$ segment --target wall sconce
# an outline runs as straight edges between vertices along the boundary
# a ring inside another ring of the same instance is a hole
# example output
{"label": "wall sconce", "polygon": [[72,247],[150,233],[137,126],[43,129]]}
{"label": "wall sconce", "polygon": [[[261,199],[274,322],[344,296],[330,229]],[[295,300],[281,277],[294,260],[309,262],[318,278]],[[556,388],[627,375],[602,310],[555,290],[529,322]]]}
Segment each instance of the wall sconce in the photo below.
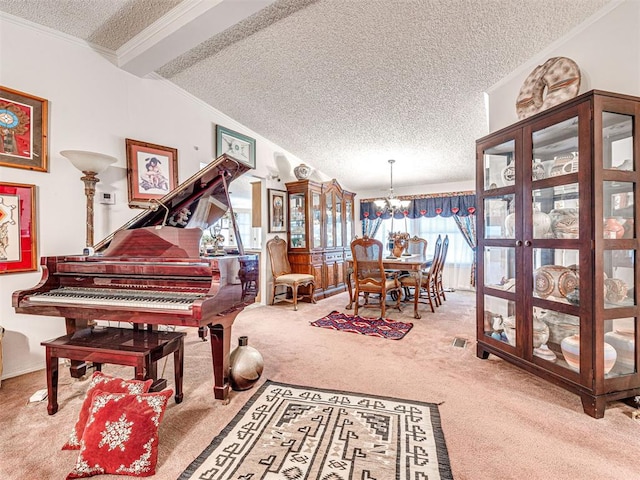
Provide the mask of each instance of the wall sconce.
{"label": "wall sconce", "polygon": [[105,170],[112,164],[117,162],[117,158],[103,154],[78,150],[64,150],[59,153],[66,158],[79,170],[84,174],[81,178],[85,185],[86,205],[86,247],[92,247],[94,243],[94,217],[93,210],[95,191],[95,186],[99,181],[97,175]]}

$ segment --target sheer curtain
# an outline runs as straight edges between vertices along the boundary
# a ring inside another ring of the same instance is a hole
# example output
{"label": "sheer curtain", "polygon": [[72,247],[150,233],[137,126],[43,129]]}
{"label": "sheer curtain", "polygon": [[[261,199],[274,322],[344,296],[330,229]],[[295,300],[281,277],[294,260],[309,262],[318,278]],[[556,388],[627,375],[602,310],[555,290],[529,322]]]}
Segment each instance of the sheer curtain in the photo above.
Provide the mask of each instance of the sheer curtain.
{"label": "sheer curtain", "polygon": [[462,234],[455,221],[452,217],[434,216],[436,217],[422,217],[414,219],[405,218],[401,219],[389,219],[383,220],[374,238],[380,239],[387,248],[388,255],[388,233],[393,232],[407,232],[412,236],[424,238],[428,241],[427,250],[427,257],[432,256],[438,235],[448,235],[450,243],[443,272],[443,285],[445,289],[464,290],[475,290],[470,282],[474,253]]}

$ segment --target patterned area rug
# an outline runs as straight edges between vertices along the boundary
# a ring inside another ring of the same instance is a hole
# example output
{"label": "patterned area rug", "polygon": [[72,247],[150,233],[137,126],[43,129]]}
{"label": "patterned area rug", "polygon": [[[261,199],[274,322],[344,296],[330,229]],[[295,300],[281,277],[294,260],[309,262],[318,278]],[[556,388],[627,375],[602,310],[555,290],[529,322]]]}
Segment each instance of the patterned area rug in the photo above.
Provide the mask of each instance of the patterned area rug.
{"label": "patterned area rug", "polygon": [[357,316],[341,313],[337,311],[333,311],[325,317],[309,323],[313,326],[338,330],[396,340],[402,339],[409,330],[413,327],[413,323],[408,323],[381,318],[377,319]]}
{"label": "patterned area rug", "polygon": [[332,480],[439,480],[453,479],[437,405],[404,400],[289,385],[267,381],[242,409],[234,419],[184,472],[179,479],[219,480],[278,479],[290,480],[307,479]]}

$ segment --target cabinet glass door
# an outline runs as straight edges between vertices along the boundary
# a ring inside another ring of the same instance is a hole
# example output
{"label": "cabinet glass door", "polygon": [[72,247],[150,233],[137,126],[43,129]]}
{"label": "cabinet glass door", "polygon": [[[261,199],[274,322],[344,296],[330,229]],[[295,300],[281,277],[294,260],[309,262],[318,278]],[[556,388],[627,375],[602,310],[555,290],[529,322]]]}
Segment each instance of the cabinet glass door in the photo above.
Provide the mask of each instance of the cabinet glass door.
{"label": "cabinet glass door", "polygon": [[[530,344],[533,356],[543,360],[568,371],[580,372],[580,328],[581,320],[579,315],[580,295],[580,251],[575,242],[580,239],[580,184],[577,176],[580,169],[579,152],[579,116],[575,115],[546,127],[532,131],[531,180],[532,184],[530,213],[531,217],[530,237],[533,243],[530,260],[532,268],[532,288],[531,333]],[[540,244],[547,240],[552,241],[546,246]],[[581,273],[588,276],[589,270]]]}
{"label": "cabinet glass door", "polygon": [[515,185],[516,179],[516,165],[515,158],[516,140],[512,138],[494,145],[488,146],[481,151],[482,159],[483,192],[482,199],[482,223],[480,243],[482,259],[482,275],[479,279],[482,293],[478,298],[484,317],[484,325],[479,334],[488,343],[493,343],[502,349],[511,350],[522,348],[516,334],[520,314],[516,291],[521,288],[516,282],[519,250],[516,246],[516,230],[520,231],[521,227],[517,227],[518,209]]}
{"label": "cabinet glass door", "polygon": [[336,235],[336,246],[339,247],[343,246],[343,242],[342,221],[343,221],[342,216],[342,200],[336,195],[335,209]]}
{"label": "cabinet glass door", "polygon": [[306,248],[307,239],[306,236],[306,227],[305,194],[303,193],[289,194],[289,217],[290,239],[290,248]]}
{"label": "cabinet glass door", "polygon": [[509,140],[509,141],[485,150],[483,155],[484,163],[484,190],[515,185],[516,172],[515,157],[515,140]]}
{"label": "cabinet glass door", "polygon": [[333,193],[330,192],[324,195],[326,204],[325,208],[326,212],[326,247],[329,248],[334,247],[335,243],[334,242],[335,221],[334,210],[334,198]]}
{"label": "cabinet glass door", "polygon": [[636,270],[635,259],[637,254],[635,194],[637,186],[637,167],[633,149],[634,139],[634,117],[626,114],[602,111],[602,165],[603,169],[602,196],[602,231],[603,243],[602,258],[604,283],[602,289],[604,309],[608,317],[616,317],[604,320],[604,347],[603,352],[605,378],[613,378],[638,373],[636,364],[637,317],[629,316],[629,306],[633,312],[637,304],[635,288]]}
{"label": "cabinet glass door", "polygon": [[318,248],[322,247],[322,227],[321,204],[321,198],[320,193],[316,192],[312,192],[311,218],[313,222],[312,229],[313,233],[312,234],[313,243],[309,248]]}
{"label": "cabinet glass door", "polygon": [[353,234],[352,228],[353,220],[353,203],[351,199],[345,199],[345,233],[346,243],[347,247],[351,243]]}

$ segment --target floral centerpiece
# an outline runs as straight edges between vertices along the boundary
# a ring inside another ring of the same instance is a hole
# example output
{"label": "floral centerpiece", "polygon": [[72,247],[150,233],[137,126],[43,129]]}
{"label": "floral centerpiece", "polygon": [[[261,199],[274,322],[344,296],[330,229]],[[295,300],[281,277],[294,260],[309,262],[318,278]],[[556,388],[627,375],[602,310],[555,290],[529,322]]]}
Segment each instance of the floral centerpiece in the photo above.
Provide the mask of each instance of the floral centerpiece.
{"label": "floral centerpiece", "polygon": [[389,232],[389,243],[392,253],[393,257],[401,257],[405,251],[408,246],[408,241],[410,237],[409,233],[405,232]]}

